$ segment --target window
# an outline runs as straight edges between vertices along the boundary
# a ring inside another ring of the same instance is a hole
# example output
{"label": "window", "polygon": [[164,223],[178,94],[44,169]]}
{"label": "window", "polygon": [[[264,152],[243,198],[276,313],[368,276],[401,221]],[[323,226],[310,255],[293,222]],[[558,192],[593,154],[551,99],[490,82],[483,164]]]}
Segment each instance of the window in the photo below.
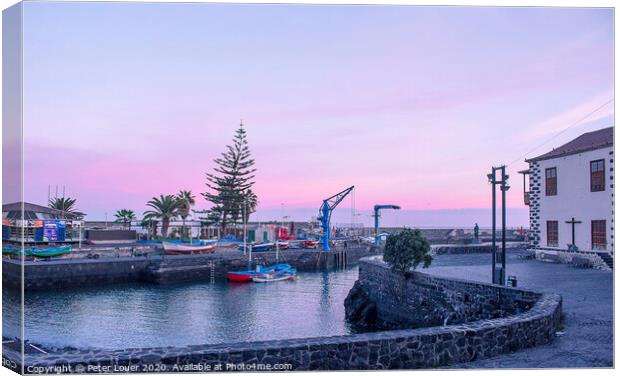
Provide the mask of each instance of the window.
{"label": "window", "polygon": [[545,170],[545,174],[546,180],[545,178],[546,188],[546,195],[548,196],[552,196],[557,195],[557,168],[553,167],[554,168],[548,168]]}
{"label": "window", "polygon": [[593,220],[591,223],[592,245],[592,249],[606,249],[607,242],[606,235],[606,220]]}
{"label": "window", "polygon": [[558,239],[559,239],[558,226],[558,221],[547,221],[547,246],[553,247],[557,247],[559,242]]}
{"label": "window", "polygon": [[601,160],[591,161],[590,164],[590,174],[591,192],[605,191],[605,162],[602,158]]}

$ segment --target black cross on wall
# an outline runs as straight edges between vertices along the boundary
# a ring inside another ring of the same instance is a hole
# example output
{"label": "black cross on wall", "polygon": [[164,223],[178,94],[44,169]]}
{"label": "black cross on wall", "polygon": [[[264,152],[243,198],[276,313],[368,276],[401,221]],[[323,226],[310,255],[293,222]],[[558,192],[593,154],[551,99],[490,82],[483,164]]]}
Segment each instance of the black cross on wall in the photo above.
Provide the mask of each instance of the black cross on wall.
{"label": "black cross on wall", "polygon": [[566,221],[567,224],[571,224],[572,228],[572,245],[575,246],[575,224],[579,224],[583,222],[579,221],[576,221],[574,217],[569,221]]}

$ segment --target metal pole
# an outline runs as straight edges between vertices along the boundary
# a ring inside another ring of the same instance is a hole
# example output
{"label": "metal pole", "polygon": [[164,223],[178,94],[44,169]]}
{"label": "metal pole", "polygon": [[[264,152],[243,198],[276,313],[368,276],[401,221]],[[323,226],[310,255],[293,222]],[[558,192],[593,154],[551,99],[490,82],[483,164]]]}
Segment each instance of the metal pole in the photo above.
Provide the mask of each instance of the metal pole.
{"label": "metal pole", "polygon": [[379,211],[376,207],[374,210],[374,219],[375,245],[378,246],[379,244],[379,232],[378,234],[379,228]]}
{"label": "metal pole", "polygon": [[491,179],[492,193],[492,283],[495,284],[496,282],[496,188],[495,175],[496,175],[494,166],[492,169],[492,175]]}
{"label": "metal pole", "polygon": [[250,243],[248,253],[249,256],[248,259],[248,270],[252,270],[252,246]]}
{"label": "metal pole", "polygon": [[506,284],[505,277],[506,279],[506,189],[507,185],[506,182],[507,178],[505,169],[505,165],[501,166],[502,180],[501,184],[502,196],[502,272],[500,276],[502,285]]}
{"label": "metal pole", "polygon": [[243,215],[244,226],[243,229],[243,245],[244,255],[246,255],[247,239],[246,232],[247,234],[247,230],[246,211],[246,202],[244,198]]}

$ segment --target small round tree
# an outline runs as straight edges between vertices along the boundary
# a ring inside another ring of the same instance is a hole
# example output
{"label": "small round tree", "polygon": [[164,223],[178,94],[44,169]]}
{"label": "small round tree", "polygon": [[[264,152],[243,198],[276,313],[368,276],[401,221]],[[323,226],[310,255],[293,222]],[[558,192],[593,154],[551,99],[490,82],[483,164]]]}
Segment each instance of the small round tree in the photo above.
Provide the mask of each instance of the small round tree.
{"label": "small round tree", "polygon": [[409,229],[407,228],[396,234],[391,234],[387,237],[383,257],[384,261],[388,263],[394,271],[405,273],[416,268],[422,262],[425,269],[431,264],[432,260],[430,253],[430,245],[427,239],[421,233],[420,229]]}

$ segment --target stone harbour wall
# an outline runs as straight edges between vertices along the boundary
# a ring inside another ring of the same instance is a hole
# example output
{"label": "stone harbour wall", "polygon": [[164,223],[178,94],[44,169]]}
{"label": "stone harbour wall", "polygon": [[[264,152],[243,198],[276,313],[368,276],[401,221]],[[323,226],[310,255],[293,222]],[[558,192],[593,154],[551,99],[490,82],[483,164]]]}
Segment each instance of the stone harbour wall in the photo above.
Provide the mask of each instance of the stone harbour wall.
{"label": "stone harbour wall", "polygon": [[[228,271],[235,270],[245,270],[248,265],[248,257],[241,251],[229,249],[208,254],[188,255],[167,255],[149,254],[145,256],[136,256],[104,257],[96,259],[82,258],[63,258],[23,262],[25,290],[40,290],[104,284],[134,282],[167,283],[186,281],[206,281],[225,278]],[[253,265],[274,264],[276,261],[289,263],[301,271],[315,271],[357,264],[359,259],[377,253],[377,248],[369,246],[351,247],[345,249],[338,249],[327,252],[319,250],[295,249],[280,251],[277,259],[275,251],[253,253]],[[3,285],[15,288],[21,288],[21,263],[19,259],[3,258]]]}
{"label": "stone harbour wall", "polygon": [[359,268],[359,278],[346,300],[345,307],[348,319],[359,326],[388,329],[393,328],[412,328],[456,324],[486,319],[499,318],[527,311],[540,298],[541,294],[525,290],[470,281],[435,277],[421,272],[412,272],[405,275],[393,272],[378,256],[361,264]]}
{"label": "stone harbour wall", "polygon": [[[464,284],[473,295],[477,291],[486,296],[494,290],[508,299],[525,300],[533,304],[530,308],[518,313],[496,318],[489,318],[452,325],[370,332],[344,336],[309,338],[243,343],[178,347],[109,350],[83,349],[49,352],[45,354],[28,352],[23,360],[24,369],[27,373],[54,372],[107,373],[122,372],[189,372],[255,370],[259,371],[298,370],[369,370],[431,368],[488,357],[548,343],[554,338],[556,329],[561,319],[561,296],[553,294],[540,294],[529,291],[448,279],[419,275],[417,281],[421,283],[433,283],[439,287],[460,288]],[[393,278],[387,275],[391,272],[381,261],[364,259],[361,263],[360,279],[364,279]],[[17,352],[5,349],[3,357],[19,367],[22,363]],[[411,288],[417,285],[407,282],[404,287]]]}

